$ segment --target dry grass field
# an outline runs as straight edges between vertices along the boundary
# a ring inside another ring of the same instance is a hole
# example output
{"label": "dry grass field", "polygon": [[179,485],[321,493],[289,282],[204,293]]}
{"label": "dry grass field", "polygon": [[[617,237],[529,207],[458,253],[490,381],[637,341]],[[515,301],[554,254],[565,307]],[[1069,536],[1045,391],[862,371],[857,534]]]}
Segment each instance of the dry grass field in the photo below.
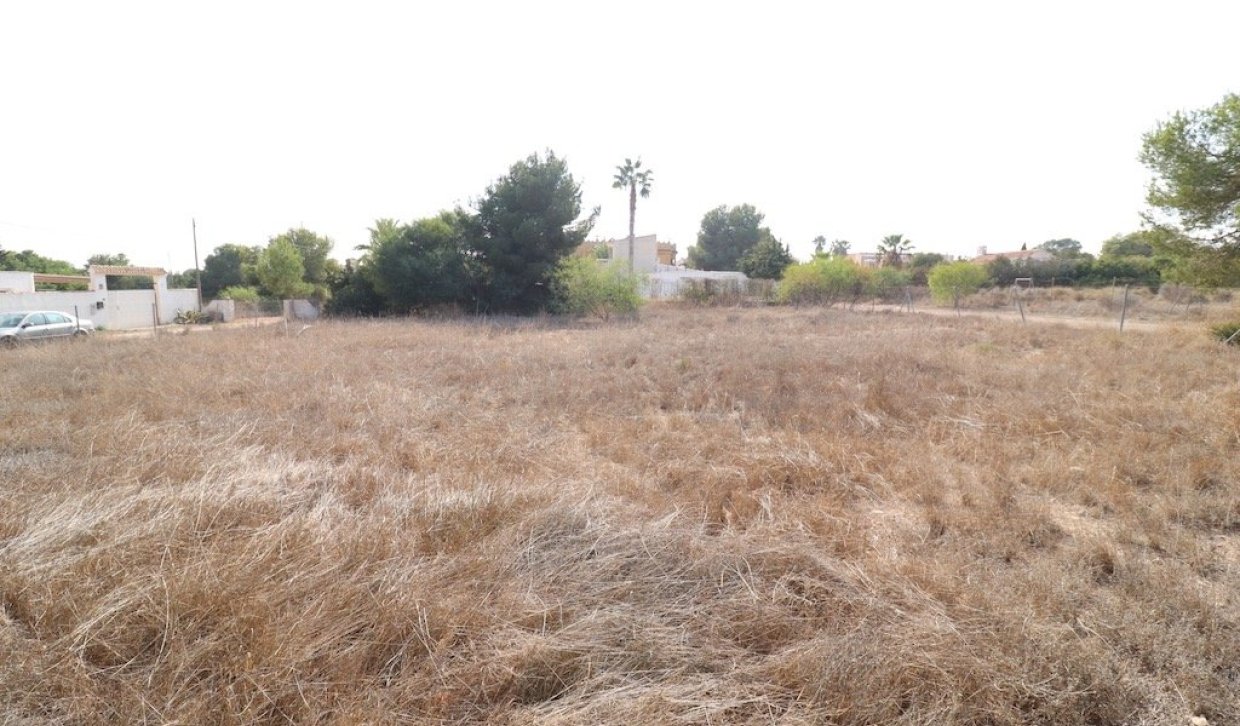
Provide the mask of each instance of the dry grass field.
{"label": "dry grass field", "polygon": [[[1240,291],[1226,289],[1211,291],[1200,291],[1168,284],[1161,292],[1152,292],[1145,287],[1134,286],[1129,290],[1126,319],[1133,322],[1216,323],[1240,320]],[[1124,306],[1124,290],[1122,285],[1116,287],[1090,288],[1030,288],[1019,292],[1028,314],[1076,318],[1097,318],[1117,321]],[[991,288],[968,298],[962,303],[967,309],[1003,309],[1015,311],[1014,291],[1010,288]]]}
{"label": "dry grass field", "polygon": [[1125,334],[965,319],[828,310],[649,309],[637,323],[567,325],[553,320],[323,323],[291,336],[278,327],[22,349],[3,355],[0,389],[0,724],[376,723],[1185,724],[1195,715],[1215,724],[1240,724],[1240,351],[1214,344],[1200,330]]}

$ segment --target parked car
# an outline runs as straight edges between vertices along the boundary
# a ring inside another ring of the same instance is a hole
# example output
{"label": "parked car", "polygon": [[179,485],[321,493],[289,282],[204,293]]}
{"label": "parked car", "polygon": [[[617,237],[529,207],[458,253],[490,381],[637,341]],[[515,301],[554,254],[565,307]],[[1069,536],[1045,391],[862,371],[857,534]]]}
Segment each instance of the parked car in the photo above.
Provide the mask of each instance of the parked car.
{"label": "parked car", "polygon": [[88,320],[81,320],[72,315],[56,311],[0,312],[0,346],[13,347],[20,343],[60,338],[69,339],[84,337],[94,332],[94,325]]}

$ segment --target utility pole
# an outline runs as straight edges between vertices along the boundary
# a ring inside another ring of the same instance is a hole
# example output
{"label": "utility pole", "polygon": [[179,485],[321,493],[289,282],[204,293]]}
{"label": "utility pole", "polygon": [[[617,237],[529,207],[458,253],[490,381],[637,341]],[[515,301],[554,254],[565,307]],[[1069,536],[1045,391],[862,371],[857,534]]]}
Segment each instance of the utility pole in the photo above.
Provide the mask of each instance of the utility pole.
{"label": "utility pole", "polygon": [[202,294],[201,272],[199,266],[198,250],[196,234],[196,221],[193,217],[191,220],[193,234],[194,256],[196,279],[198,311],[201,312],[203,307]]}

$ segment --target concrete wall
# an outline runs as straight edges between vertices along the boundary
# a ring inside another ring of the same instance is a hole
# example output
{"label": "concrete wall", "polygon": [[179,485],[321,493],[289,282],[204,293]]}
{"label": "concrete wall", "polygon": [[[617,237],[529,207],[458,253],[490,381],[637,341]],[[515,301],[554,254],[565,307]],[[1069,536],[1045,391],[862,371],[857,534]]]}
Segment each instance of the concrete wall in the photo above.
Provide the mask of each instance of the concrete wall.
{"label": "concrete wall", "polygon": [[78,315],[84,320],[89,320],[97,326],[104,325],[102,321],[106,319],[106,311],[97,309],[96,304],[105,301],[106,293],[95,291],[82,291],[78,292],[41,292],[13,294],[0,294],[0,312],[38,310],[58,311],[74,315],[76,306]]}
{"label": "concrete wall", "polygon": [[[635,236],[633,252],[633,263],[634,271],[640,273],[654,273],[658,267],[658,244],[656,235]],[[628,265],[628,237],[613,240],[610,244],[612,248],[612,263]]]}
{"label": "concrete wall", "polygon": [[35,293],[34,273],[17,271],[0,271],[0,293]]}
{"label": "concrete wall", "polygon": [[[90,320],[96,327],[119,330],[151,327],[153,320],[152,306],[155,301],[155,292],[151,290],[111,291],[92,290],[80,292],[45,292],[0,294],[0,312],[23,310],[49,310],[74,314],[76,305],[77,314],[84,320]],[[197,309],[197,291],[193,289],[162,290],[160,298],[160,324],[173,323],[177,310]]]}
{"label": "concrete wall", "polygon": [[717,284],[735,286],[736,291],[744,291],[748,277],[742,273],[729,271],[706,271],[660,266],[657,271],[645,277],[642,292],[645,297],[653,299],[666,299],[678,297],[684,283],[691,280],[698,281],[710,280]]}
{"label": "concrete wall", "polygon": [[169,289],[162,292],[161,313],[161,323],[171,323],[175,321],[175,317],[178,311],[193,310],[198,310],[198,290],[192,289]]}
{"label": "concrete wall", "polygon": [[218,320],[224,322],[232,322],[236,317],[235,301],[228,299],[215,299],[204,305],[203,311],[212,314]]}
{"label": "concrete wall", "polygon": [[284,300],[283,304],[284,316],[286,320],[317,320],[319,316],[319,309],[311,301],[303,299],[298,299],[294,300]]}

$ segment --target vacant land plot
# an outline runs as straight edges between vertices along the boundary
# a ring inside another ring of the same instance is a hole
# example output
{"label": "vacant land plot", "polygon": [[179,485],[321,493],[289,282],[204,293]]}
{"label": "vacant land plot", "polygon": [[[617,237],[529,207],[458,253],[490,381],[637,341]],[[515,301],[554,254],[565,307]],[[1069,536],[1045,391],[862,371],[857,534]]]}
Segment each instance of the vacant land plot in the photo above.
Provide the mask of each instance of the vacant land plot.
{"label": "vacant land plot", "polygon": [[1240,723],[1240,357],[1197,332],[1117,333],[890,314],[778,310],[653,310],[635,324],[569,327],[546,321],[323,323],[294,336],[270,328],[12,351],[0,364],[0,714],[3,722],[354,723],[358,722],[1076,724]]}

